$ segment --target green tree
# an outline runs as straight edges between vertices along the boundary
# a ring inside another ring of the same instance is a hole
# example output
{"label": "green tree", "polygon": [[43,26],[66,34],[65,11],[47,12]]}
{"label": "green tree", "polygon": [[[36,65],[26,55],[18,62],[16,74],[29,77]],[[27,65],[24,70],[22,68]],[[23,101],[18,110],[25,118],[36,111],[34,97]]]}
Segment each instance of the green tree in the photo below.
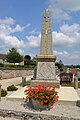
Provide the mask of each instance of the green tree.
{"label": "green tree", "polygon": [[59,66],[57,67],[61,69],[65,66],[64,65],[62,61],[61,59],[60,61],[55,63],[56,66]]}
{"label": "green tree", "polygon": [[23,56],[21,55],[20,54],[17,50],[18,49],[13,48],[11,49],[9,49],[9,51],[6,56],[7,62],[11,63],[15,63],[13,64],[18,63],[19,63],[23,61]]}

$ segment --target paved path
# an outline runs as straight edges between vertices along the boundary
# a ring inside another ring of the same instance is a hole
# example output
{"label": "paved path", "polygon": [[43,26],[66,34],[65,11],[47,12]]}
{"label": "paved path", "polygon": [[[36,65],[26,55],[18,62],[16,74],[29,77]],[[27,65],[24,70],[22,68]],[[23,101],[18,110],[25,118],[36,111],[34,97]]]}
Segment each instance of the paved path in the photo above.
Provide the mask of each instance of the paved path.
{"label": "paved path", "polygon": [[[13,84],[16,85],[22,82],[22,77],[18,77],[16,78],[6,79],[0,80],[0,84],[1,84],[3,89],[6,89],[8,86]],[[27,75],[26,80],[30,80],[33,76],[28,76]]]}

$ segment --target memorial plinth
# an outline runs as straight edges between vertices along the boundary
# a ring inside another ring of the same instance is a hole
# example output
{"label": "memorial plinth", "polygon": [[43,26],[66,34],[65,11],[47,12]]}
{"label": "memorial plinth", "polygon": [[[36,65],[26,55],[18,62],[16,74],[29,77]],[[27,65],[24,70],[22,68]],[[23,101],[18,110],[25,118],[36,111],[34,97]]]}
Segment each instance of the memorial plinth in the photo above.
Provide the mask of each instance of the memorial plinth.
{"label": "memorial plinth", "polygon": [[56,56],[52,55],[39,55],[37,56],[36,57],[37,61],[37,65],[36,76],[35,74],[36,78],[35,76],[36,79],[31,81],[31,86],[35,86],[39,84],[44,84],[42,85],[50,86],[58,88],[60,87],[60,82],[56,80],[55,65]]}
{"label": "memorial plinth", "polygon": [[38,55],[37,57],[36,55],[37,63],[37,68],[36,75],[36,79],[45,80],[53,80],[54,79],[55,80],[56,79],[55,70],[55,64],[56,56],[50,55]]}
{"label": "memorial plinth", "polygon": [[43,14],[42,23],[42,27],[41,38],[40,55],[38,55],[36,56],[37,64],[36,68],[34,72],[34,80],[31,81],[31,86],[34,86],[39,84],[43,84],[49,86],[51,86],[59,88],[60,86],[60,82],[56,80],[55,65],[56,56],[53,55],[52,44],[52,23],[51,14],[49,10],[45,10]]}

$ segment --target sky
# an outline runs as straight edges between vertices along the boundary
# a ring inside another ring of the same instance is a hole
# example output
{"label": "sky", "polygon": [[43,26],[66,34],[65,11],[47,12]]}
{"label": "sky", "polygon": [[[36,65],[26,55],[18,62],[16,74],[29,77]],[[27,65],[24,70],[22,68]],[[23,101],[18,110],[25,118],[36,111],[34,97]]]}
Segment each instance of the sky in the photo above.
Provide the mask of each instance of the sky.
{"label": "sky", "polygon": [[52,17],[52,30],[53,50],[53,54],[56,55],[58,61],[61,59],[65,65],[80,64],[80,0],[0,0],[0,53],[6,54],[9,50],[10,49],[14,47],[15,48],[23,55],[30,55],[32,58],[40,54],[40,43],[41,39],[42,21],[42,16],[43,12],[45,9],[49,9],[51,11]]}

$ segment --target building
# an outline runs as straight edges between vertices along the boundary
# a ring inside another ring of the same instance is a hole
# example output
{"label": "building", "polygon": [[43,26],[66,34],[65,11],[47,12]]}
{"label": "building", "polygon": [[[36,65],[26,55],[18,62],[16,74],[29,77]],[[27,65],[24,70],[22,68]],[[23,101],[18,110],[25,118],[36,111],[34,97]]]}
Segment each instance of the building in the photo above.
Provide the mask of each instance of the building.
{"label": "building", "polygon": [[0,54],[0,63],[4,63],[6,60],[6,54]]}
{"label": "building", "polygon": [[60,74],[60,81],[61,85],[63,83],[71,83],[73,80],[73,74],[71,73],[66,73],[64,72]]}

